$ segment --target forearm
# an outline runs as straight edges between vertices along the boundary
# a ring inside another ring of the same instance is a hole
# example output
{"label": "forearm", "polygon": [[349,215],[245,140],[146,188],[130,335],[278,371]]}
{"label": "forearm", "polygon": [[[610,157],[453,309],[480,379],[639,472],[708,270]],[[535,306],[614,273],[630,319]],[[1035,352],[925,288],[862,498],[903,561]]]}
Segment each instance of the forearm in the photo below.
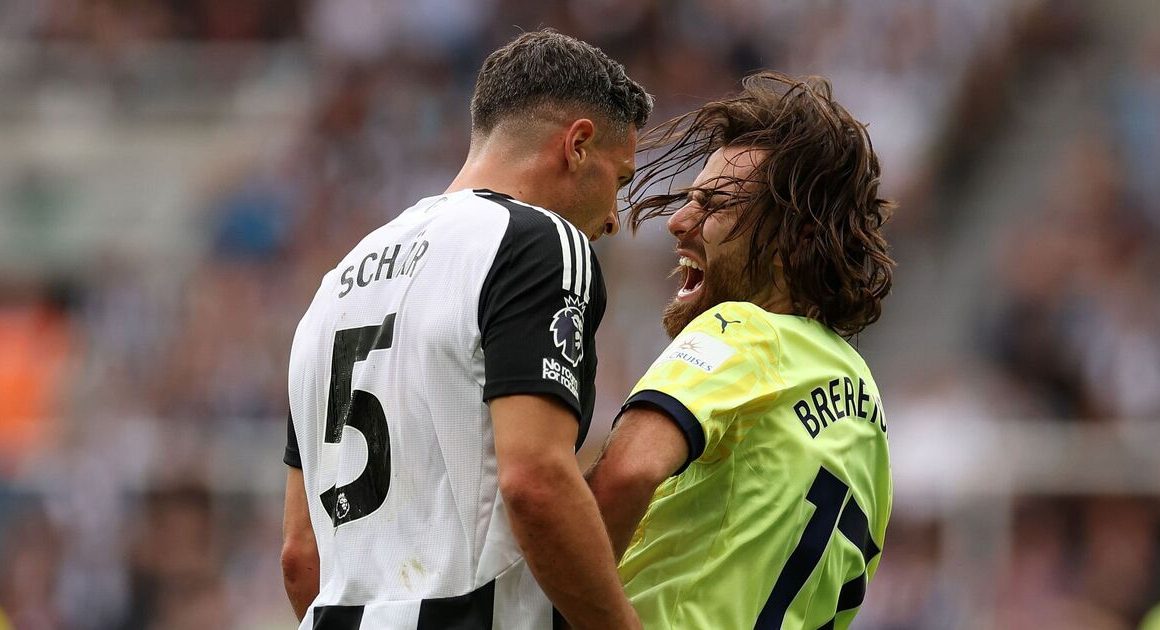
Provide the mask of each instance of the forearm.
{"label": "forearm", "polygon": [[685,437],[676,424],[662,410],[648,406],[635,406],[624,412],[601,458],[587,473],[586,477],[607,528],[615,556],[619,560],[627,549],[638,525],[645,514],[654,493],[660,484],[680,469],[689,453]]}
{"label": "forearm", "polygon": [[611,548],[605,534],[597,507],[574,464],[570,470],[559,470],[533,490],[510,497],[505,494],[511,526],[528,564],[541,587],[574,629],[640,628],[640,624],[624,593],[616,571]]}
{"label": "forearm", "polygon": [[318,593],[320,574],[320,559],[311,523],[302,470],[291,465],[287,470],[286,490],[283,527],[283,543],[281,555],[281,563],[285,589],[299,621],[304,617],[308,608]]}

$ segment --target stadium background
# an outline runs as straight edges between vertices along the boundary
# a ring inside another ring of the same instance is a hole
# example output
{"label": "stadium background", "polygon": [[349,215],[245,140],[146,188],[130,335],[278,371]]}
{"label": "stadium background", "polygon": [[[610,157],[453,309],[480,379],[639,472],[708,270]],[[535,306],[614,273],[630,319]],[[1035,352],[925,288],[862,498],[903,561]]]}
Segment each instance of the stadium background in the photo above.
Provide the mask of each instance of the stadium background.
{"label": "stadium background", "polygon": [[[280,581],[279,552],[286,358],[293,328],[323,273],[360,237],[420,197],[444,190],[466,152],[469,93],[482,56],[520,31],[547,24],[594,42],[621,61],[659,100],[654,123],[734,88],[741,75],[760,66],[830,76],[840,99],[869,126],[885,165],[884,191],[902,204],[889,230],[900,267],[882,321],[858,340],[885,393],[898,493],[882,566],[855,629],[957,628],[1132,629],[1160,599],[1160,176],[1160,4],[1150,0],[671,0],[328,0],[4,0],[0,5],[0,606],[15,628],[292,628]],[[601,332],[599,421],[607,425],[621,398],[665,342],[657,313],[671,291],[672,246],[660,222],[598,246],[610,290],[610,308]]]}

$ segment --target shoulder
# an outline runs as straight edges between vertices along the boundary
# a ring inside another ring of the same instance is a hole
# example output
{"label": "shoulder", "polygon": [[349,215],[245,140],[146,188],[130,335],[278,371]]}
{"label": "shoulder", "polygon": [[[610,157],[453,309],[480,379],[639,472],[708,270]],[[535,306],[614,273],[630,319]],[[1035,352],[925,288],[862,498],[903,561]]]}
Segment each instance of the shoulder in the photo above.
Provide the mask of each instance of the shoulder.
{"label": "shoulder", "polygon": [[780,343],[791,343],[816,346],[837,346],[843,350],[856,353],[850,345],[827,326],[810,318],[769,312],[752,302],[722,302],[708,309],[689,324],[686,330],[716,330],[719,336],[727,336],[750,343],[759,341],[763,338],[774,338]]}
{"label": "shoulder", "polygon": [[715,348],[719,358],[731,357],[730,363],[754,363],[764,366],[764,369],[777,370],[781,354],[782,338],[776,323],[770,320],[775,316],[757,305],[747,302],[724,302],[708,309],[692,321],[674,340],[675,346],[688,345],[690,341],[697,347]]}
{"label": "shoulder", "polygon": [[602,275],[587,237],[575,226],[552,211],[521,202],[503,194],[477,189],[473,194],[482,201],[504,209],[508,217],[507,228],[496,256],[498,266],[510,266],[509,272],[533,278],[543,274],[558,275],[561,288],[588,301],[593,293],[592,286],[598,286],[597,294],[601,292]]}
{"label": "shoulder", "polygon": [[787,351],[807,353],[821,353],[850,362],[856,365],[864,365],[864,361],[859,352],[847,341],[826,325],[814,319],[798,316],[771,313],[766,321],[778,337]]}
{"label": "shoulder", "polygon": [[750,302],[735,301],[731,302],[723,302],[710,308],[693,320],[690,325],[701,324],[708,322],[719,322],[722,318],[734,320],[743,327],[763,327],[768,325],[764,321],[773,314]]}
{"label": "shoulder", "polygon": [[[504,194],[482,189],[472,190],[474,201],[502,209],[508,215],[508,235],[517,238],[554,237],[561,243],[568,242],[574,247],[587,242],[580,230],[559,215],[549,210],[522,202]],[[585,246],[586,252],[591,250]]]}
{"label": "shoulder", "polygon": [[724,302],[708,309],[693,320],[682,332],[702,332],[721,339],[727,343],[741,347],[760,342],[777,335],[777,330],[770,320],[772,314],[758,306],[748,302]]}

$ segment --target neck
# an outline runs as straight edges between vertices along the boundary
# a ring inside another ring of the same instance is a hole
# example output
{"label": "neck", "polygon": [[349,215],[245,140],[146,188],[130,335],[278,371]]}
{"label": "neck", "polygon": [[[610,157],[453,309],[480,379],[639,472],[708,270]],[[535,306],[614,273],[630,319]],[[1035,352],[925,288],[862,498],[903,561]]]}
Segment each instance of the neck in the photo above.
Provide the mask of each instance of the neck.
{"label": "neck", "polygon": [[467,189],[487,189],[506,194],[528,203],[535,203],[531,200],[535,196],[528,183],[531,178],[519,174],[516,169],[509,168],[506,164],[503,169],[496,168],[491,160],[482,160],[476,161],[469,158],[455,178],[447,188],[447,193]]}
{"label": "neck", "polygon": [[782,268],[776,265],[772,270],[772,282],[767,283],[764,290],[757,293],[751,301],[765,310],[771,313],[789,315],[802,315],[794,310],[794,306],[787,289],[787,285]]}
{"label": "neck", "polygon": [[526,203],[550,208],[551,199],[540,183],[553,179],[546,174],[547,162],[538,151],[532,150],[525,144],[518,147],[503,139],[492,138],[473,140],[470,152],[461,169],[449,186],[446,192],[483,188],[507,194]]}
{"label": "neck", "polygon": [[782,294],[778,294],[760,301],[755,301],[756,304],[770,313],[788,315],[801,315],[795,311],[792,303],[788,296]]}

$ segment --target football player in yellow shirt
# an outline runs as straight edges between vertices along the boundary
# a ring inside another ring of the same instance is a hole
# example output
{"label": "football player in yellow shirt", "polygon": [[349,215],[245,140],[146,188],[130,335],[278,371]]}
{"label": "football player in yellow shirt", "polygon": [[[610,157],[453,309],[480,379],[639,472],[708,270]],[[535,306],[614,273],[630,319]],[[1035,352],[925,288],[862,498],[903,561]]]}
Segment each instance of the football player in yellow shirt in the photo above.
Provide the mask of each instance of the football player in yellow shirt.
{"label": "football player in yellow shirt", "polygon": [[877,567],[892,503],[886,413],[869,368],[848,340],[876,320],[891,285],[893,264],[881,231],[892,205],[878,196],[879,168],[866,128],[833,99],[828,82],[763,72],[747,78],[739,95],[710,103],[655,130],[653,144],[665,147],[662,157],[646,167],[638,191],[698,163],[705,165],[690,189],[640,199],[631,210],[634,227],[652,217],[667,216],[684,282],[663,317],[671,342],[632,391],[601,459],[588,474],[620,561],[620,575],[646,629],[846,628],[856,613]]}

